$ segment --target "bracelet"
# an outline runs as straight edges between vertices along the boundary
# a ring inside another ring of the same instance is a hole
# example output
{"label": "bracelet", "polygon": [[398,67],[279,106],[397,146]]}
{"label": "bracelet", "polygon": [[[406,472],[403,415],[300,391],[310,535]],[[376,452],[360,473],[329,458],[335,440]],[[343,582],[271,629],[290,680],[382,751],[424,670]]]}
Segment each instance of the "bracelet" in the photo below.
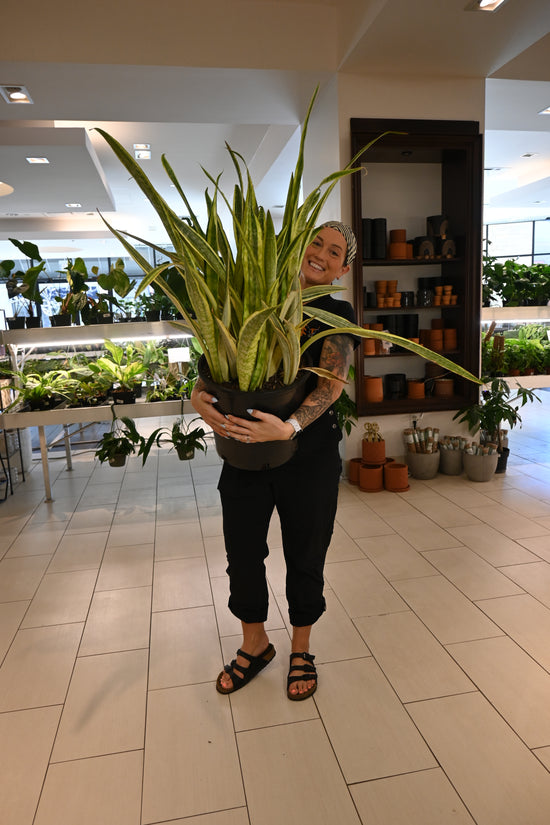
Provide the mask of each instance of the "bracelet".
{"label": "bracelet", "polygon": [[301,431],[302,433],[302,428],[296,418],[290,418],[285,421],[285,423],[290,423],[294,430],[293,434],[291,435],[289,440],[294,439]]}

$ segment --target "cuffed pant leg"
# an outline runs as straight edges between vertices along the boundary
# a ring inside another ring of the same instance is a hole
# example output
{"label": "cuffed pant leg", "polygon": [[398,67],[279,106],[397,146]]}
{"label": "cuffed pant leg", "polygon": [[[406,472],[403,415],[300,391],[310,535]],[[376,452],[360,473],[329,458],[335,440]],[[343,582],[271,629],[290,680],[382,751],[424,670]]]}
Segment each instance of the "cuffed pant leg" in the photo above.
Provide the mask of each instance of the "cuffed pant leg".
{"label": "cuffed pant leg", "polygon": [[341,462],[336,445],[326,451],[309,457],[306,463],[301,461],[294,466],[284,465],[288,473],[286,478],[280,477],[277,482],[276,505],[280,516],[284,551],[287,568],[286,589],[290,621],[293,626],[299,627],[314,624],[325,610],[323,570],[327,551],[331,540],[336,512],[341,468]]}
{"label": "cuffed pant leg", "polygon": [[265,560],[269,552],[267,544],[267,534],[274,505],[273,494],[267,473],[239,470],[226,464],[223,468],[218,487],[222,504],[224,537],[228,563],[227,571],[230,584],[229,610],[240,620],[247,623],[265,622],[268,614],[268,591],[266,579]]}

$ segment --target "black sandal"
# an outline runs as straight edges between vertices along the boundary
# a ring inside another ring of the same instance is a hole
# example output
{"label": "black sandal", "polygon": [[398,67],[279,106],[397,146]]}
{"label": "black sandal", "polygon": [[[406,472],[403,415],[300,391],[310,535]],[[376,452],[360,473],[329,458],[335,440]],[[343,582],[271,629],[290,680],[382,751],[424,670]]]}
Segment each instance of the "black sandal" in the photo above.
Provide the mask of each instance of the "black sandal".
{"label": "black sandal", "polygon": [[[314,694],[317,688],[317,671],[313,664],[315,656],[305,652],[302,653],[294,652],[290,654],[290,665],[287,680],[287,697],[292,701],[299,701],[307,698]],[[302,693],[291,693],[290,690],[291,685],[300,681],[313,681],[316,683]],[[293,665],[293,659],[300,658],[305,660],[308,664],[299,664]],[[294,671],[301,671],[301,673],[292,675]]]}
{"label": "black sandal", "polygon": [[[230,665],[225,665],[223,671],[218,675],[216,683],[216,689],[219,693],[228,694],[237,691],[253,679],[274,657],[276,653],[275,649],[271,642],[262,653],[255,657],[239,649],[236,654],[248,660],[249,664],[246,668],[238,664],[235,658]],[[232,687],[226,687],[220,682],[225,672],[231,677],[232,683]],[[239,675],[234,674],[237,671]]]}

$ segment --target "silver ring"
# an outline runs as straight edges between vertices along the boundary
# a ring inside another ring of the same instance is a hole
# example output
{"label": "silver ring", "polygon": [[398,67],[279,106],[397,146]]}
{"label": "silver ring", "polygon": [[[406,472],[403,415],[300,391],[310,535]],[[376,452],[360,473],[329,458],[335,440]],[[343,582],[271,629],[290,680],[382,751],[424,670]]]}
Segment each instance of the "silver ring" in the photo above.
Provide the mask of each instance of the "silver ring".
{"label": "silver ring", "polygon": [[250,435],[247,435],[246,438],[246,443],[250,443]]}

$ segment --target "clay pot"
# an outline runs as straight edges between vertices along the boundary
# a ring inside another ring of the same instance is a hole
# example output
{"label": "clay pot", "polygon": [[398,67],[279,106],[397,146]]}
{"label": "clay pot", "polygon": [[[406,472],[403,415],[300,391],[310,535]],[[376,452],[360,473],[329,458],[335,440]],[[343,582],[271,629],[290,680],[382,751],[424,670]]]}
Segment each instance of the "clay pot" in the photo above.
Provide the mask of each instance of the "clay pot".
{"label": "clay pot", "polygon": [[383,465],[368,465],[364,463],[360,466],[359,475],[359,488],[365,492],[377,492],[383,489]]}
{"label": "clay pot", "polygon": [[424,381],[420,380],[411,380],[413,379],[407,381],[407,395],[409,399],[421,399],[425,397],[425,385]]}
{"label": "clay pot", "polygon": [[424,480],[434,478],[438,471],[440,458],[439,451],[432,453],[407,453],[406,460],[411,474],[414,478]]}
{"label": "clay pot", "polygon": [[351,459],[348,466],[348,479],[351,484],[357,485],[359,482],[359,473],[362,462],[361,458],[356,457]]}
{"label": "clay pot", "polygon": [[383,380],[381,376],[364,376],[364,388],[366,401],[370,403],[379,403],[383,401]]}
{"label": "clay pot", "polygon": [[384,486],[387,491],[394,492],[403,492],[409,489],[408,476],[408,465],[393,461],[384,465]]}
{"label": "clay pot", "polygon": [[456,350],[457,346],[457,330],[453,328],[448,328],[443,330],[443,341],[444,349],[448,351],[451,350]]}
{"label": "clay pot", "polygon": [[443,397],[448,398],[453,396],[454,392],[454,380],[451,378],[435,378],[434,393],[435,397]]}
{"label": "clay pot", "polygon": [[364,438],[362,441],[362,459],[364,463],[376,465],[377,464],[383,464],[385,460],[385,440],[377,441],[368,441]]}

